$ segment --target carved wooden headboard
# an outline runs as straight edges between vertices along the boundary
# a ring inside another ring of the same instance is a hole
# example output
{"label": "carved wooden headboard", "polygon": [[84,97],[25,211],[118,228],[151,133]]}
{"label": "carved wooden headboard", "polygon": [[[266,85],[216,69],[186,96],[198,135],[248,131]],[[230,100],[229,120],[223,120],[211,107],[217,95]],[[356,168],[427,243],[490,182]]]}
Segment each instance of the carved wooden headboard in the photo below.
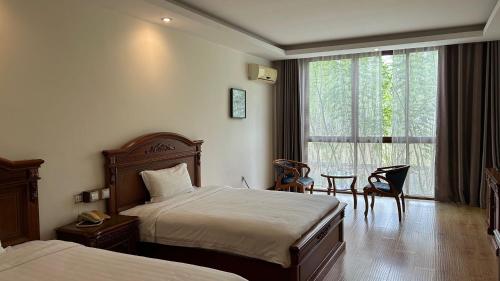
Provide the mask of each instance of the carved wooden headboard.
{"label": "carved wooden headboard", "polygon": [[9,246],[18,244],[33,240],[37,240],[40,238],[39,223],[38,194],[38,170],[40,166],[44,161],[42,160],[10,161],[0,157],[0,241],[2,241],[2,246]]}
{"label": "carved wooden headboard", "polygon": [[169,168],[182,163],[186,163],[192,182],[196,186],[201,186],[201,173],[200,168],[201,146],[203,141],[199,140],[193,141],[181,135],[173,133],[155,133],[142,136],[131,141],[126,144],[120,149],[103,151],[105,159],[106,186],[110,188],[110,197],[107,204],[109,214],[115,214],[133,207],[144,203],[149,200],[149,194],[139,174],[143,170],[155,170]]}

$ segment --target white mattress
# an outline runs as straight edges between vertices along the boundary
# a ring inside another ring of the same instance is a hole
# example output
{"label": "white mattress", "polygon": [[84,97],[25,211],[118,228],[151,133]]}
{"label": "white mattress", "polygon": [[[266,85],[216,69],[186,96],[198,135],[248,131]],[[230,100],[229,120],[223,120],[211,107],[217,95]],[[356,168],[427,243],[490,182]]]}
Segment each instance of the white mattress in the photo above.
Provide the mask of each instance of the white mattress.
{"label": "white mattress", "polygon": [[315,195],[248,189],[239,189],[227,187],[202,187],[191,193],[180,195],[163,202],[141,205],[125,211],[121,214],[140,217],[140,226],[141,240],[145,242],[153,242],[167,245],[204,248],[236,254],[259,259],[279,264],[285,267],[289,267],[291,262],[289,247],[331,210],[338,206],[339,202],[335,197],[323,195]]}
{"label": "white mattress", "polygon": [[189,281],[244,281],[245,279],[233,274],[197,266],[152,259],[85,247],[74,243],[52,240],[54,241],[34,241],[25,243],[15,247],[0,256],[0,281],[127,281]]}

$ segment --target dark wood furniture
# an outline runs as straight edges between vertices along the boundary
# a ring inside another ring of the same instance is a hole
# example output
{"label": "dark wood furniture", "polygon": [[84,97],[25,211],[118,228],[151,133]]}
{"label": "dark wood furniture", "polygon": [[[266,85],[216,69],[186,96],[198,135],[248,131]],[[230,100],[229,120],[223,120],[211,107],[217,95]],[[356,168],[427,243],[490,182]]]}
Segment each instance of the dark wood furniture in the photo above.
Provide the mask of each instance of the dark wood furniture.
{"label": "dark wood furniture", "polygon": [[[235,273],[251,280],[291,280],[295,281],[320,280],[328,271],[335,260],[343,251],[345,247],[343,228],[343,223],[345,204],[341,203],[338,207],[328,213],[290,247],[291,261],[291,267],[285,268],[279,265],[261,260],[233,254],[197,248],[179,247],[143,242],[139,243],[139,251],[142,255],[204,266]],[[128,143],[120,149],[104,151],[106,175],[106,182],[111,192],[111,197],[108,201],[108,212],[114,214],[126,210],[149,200],[149,195],[138,173],[144,170],[154,170],[172,167],[181,163],[187,163],[188,168],[192,181],[196,186],[200,186],[200,162],[202,141],[193,141],[175,133],[155,133],[138,138]]]}
{"label": "dark wood furniture", "polygon": [[[403,189],[405,180],[410,166],[406,165],[398,165],[394,166],[384,167],[379,168],[368,177],[369,184],[364,187],[365,213],[364,211],[365,218],[368,213],[368,195],[372,195],[371,209],[373,209],[375,199],[374,195],[376,194],[380,196],[394,197],[397,204],[399,221],[401,222],[401,203],[403,212],[405,212],[405,201]],[[377,180],[374,183],[373,179]],[[380,180],[386,181],[384,183]],[[400,195],[402,202],[400,202]]]}
{"label": "dark wood furniture", "polygon": [[[357,176],[353,175],[333,175],[321,174],[321,176],[327,179],[328,183],[327,193],[329,196],[333,190],[333,195],[336,196],[336,192],[339,191],[346,191],[350,190],[352,192],[354,203],[354,209],[357,209],[357,193],[356,186]],[[351,179],[351,184],[347,186],[337,186],[335,179]]]}
{"label": "dark wood furniture", "polygon": [[118,252],[130,254],[136,254],[139,240],[139,228],[138,230],[139,221],[138,217],[131,216],[113,215],[111,218],[105,221],[101,225],[92,227],[80,228],[76,227],[76,223],[69,224],[56,229],[57,239],[66,241],[75,242],[90,247],[103,249]]}
{"label": "dark wood furniture", "polygon": [[[308,176],[310,172],[310,167],[305,163],[300,162],[291,160],[283,159],[278,159],[273,161],[273,165],[277,174],[277,178],[275,182],[275,190],[282,191],[292,191],[302,193],[306,190],[309,190],[312,195],[314,184],[314,180]],[[305,175],[303,175],[303,170],[306,169]]]}
{"label": "dark wood furniture", "polygon": [[486,176],[486,180],[488,199],[488,208],[487,206],[488,214],[488,234],[492,235],[493,244],[495,249],[496,255],[499,256],[500,254],[500,171],[493,168],[488,168],[485,172]]}
{"label": "dark wood furniture", "polygon": [[1,158],[0,159],[0,239],[3,246],[8,246],[15,245],[40,238],[39,225],[38,194],[38,182],[39,178],[38,169],[44,161],[39,159],[35,160],[17,161],[11,161]]}

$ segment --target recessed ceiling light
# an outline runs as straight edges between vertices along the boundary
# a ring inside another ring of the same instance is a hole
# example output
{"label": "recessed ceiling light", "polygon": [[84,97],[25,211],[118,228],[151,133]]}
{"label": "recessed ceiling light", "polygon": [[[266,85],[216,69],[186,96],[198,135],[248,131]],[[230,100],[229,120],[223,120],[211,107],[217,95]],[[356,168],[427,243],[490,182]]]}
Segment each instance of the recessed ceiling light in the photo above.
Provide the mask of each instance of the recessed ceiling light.
{"label": "recessed ceiling light", "polygon": [[375,48],[374,51],[379,51],[379,49],[377,48]]}
{"label": "recessed ceiling light", "polygon": [[161,20],[164,22],[171,22],[172,20],[172,19],[167,17],[163,17]]}

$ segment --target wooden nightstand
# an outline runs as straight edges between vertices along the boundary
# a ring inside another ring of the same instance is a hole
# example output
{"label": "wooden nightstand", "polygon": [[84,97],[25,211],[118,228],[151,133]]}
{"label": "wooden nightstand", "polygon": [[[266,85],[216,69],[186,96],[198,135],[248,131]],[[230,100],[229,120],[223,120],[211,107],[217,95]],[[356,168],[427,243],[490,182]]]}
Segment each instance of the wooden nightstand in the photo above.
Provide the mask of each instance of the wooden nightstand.
{"label": "wooden nightstand", "polygon": [[130,254],[137,254],[137,244],[139,240],[139,228],[138,230],[139,221],[138,217],[130,216],[115,215],[103,222],[103,224],[98,226],[85,228],[77,228],[75,222],[56,229],[57,239],[66,241],[75,242],[86,246]]}

